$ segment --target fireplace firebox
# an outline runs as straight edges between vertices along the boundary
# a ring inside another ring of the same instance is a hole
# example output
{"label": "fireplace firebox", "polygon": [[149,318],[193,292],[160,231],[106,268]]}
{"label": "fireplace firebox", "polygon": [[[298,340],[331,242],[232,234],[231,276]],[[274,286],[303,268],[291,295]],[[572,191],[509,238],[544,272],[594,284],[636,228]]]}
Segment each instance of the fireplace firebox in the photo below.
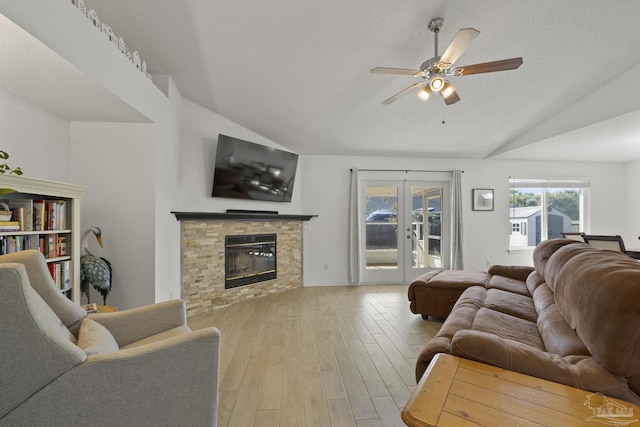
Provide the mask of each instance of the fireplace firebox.
{"label": "fireplace firebox", "polygon": [[276,247],[276,233],[271,234],[235,235],[225,236],[225,289],[228,289],[274,279],[277,278]]}

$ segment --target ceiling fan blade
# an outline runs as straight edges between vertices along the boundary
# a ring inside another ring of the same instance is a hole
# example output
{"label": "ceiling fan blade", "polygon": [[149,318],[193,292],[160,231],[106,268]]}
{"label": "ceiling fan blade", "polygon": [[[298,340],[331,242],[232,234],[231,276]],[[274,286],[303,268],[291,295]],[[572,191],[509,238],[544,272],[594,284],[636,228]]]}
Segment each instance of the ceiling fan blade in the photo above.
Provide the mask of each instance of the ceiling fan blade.
{"label": "ceiling fan blade", "polygon": [[417,88],[425,85],[425,83],[423,82],[418,82],[414,84],[405,89],[398,93],[383,101],[382,104],[386,105],[391,103],[395,101],[399,98],[405,95],[413,90]]}
{"label": "ceiling fan blade", "polygon": [[456,35],[441,57],[439,63],[446,64],[453,64],[459,58],[469,45],[473,42],[480,32],[473,28],[466,28],[458,31]]}
{"label": "ceiling fan blade", "polygon": [[370,70],[370,73],[388,74],[399,75],[407,75],[412,76],[416,74],[422,72],[419,70],[408,69],[400,68],[391,68],[381,67],[377,67]]}
{"label": "ceiling fan blade", "polygon": [[523,63],[523,59],[520,57],[514,58],[490,62],[476,64],[465,66],[457,67],[457,70],[461,70],[460,75],[465,76],[467,75],[484,73],[516,69]]}

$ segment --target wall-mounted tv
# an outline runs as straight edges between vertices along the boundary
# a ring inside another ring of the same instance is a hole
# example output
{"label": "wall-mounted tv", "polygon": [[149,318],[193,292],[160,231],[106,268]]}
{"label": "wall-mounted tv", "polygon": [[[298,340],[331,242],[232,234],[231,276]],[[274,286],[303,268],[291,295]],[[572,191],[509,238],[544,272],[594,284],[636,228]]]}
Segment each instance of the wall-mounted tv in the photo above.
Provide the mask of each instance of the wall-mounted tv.
{"label": "wall-mounted tv", "polygon": [[290,202],[292,194],[298,159],[297,154],[250,142],[225,135],[219,134],[216,154],[212,197],[234,198],[280,202]]}

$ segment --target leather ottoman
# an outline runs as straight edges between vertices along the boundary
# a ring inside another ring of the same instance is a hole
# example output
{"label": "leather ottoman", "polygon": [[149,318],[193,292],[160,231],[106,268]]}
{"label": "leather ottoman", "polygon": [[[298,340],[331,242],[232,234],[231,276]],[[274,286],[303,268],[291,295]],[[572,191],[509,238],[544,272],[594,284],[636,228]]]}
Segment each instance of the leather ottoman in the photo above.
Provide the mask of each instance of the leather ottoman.
{"label": "leather ottoman", "polygon": [[408,296],[410,303],[410,308],[413,313],[422,315],[425,319],[429,316],[445,319],[448,316],[456,302],[464,290],[471,286],[482,286],[486,288],[492,276],[486,272],[480,271],[450,270],[435,270],[428,272],[412,281],[408,290]]}

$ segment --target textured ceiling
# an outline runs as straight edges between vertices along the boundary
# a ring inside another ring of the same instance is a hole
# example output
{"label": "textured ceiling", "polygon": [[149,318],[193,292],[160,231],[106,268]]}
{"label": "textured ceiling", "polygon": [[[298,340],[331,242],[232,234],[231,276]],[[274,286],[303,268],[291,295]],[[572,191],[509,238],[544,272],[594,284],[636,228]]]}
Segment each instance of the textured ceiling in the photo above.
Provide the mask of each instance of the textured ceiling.
{"label": "textured ceiling", "polygon": [[[636,78],[630,87],[612,86],[618,93],[599,89],[625,71],[640,70],[640,1],[620,0],[615,3],[591,0],[536,1],[514,0],[468,1],[458,0],[402,0],[393,2],[380,0],[267,1],[205,0],[84,0],[133,49],[140,51],[151,73],[171,75],[183,96],[300,154],[449,157],[458,158],[524,158],[626,161],[640,159],[639,102],[625,93],[640,93]],[[525,62],[518,70],[460,77],[453,80],[462,101],[448,107],[436,96],[427,103],[410,94],[387,106],[380,102],[417,81],[411,76],[370,75],[369,70],[375,66],[415,68],[434,55],[434,39],[426,24],[434,17],[445,18],[439,38],[441,54],[460,28],[475,27],[481,34],[458,60],[457,66],[521,56]]]}

